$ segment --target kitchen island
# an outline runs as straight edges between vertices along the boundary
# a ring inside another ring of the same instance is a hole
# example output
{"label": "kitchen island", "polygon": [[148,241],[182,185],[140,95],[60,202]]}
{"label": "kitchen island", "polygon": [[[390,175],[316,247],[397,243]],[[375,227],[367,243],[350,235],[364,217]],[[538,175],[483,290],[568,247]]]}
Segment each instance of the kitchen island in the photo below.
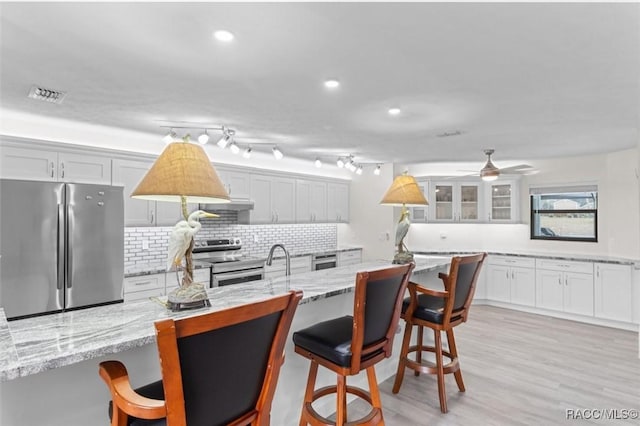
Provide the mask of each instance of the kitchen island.
{"label": "kitchen island", "polygon": [[[110,394],[97,372],[99,362],[109,359],[119,359],[128,367],[133,385],[140,386],[160,377],[153,322],[170,317],[177,318],[197,315],[263,299],[294,289],[302,290],[304,294],[293,321],[291,332],[318,322],[352,312],[355,275],[358,271],[377,269],[389,266],[388,261],[375,261],[239,285],[208,289],[211,308],[172,313],[155,301],[147,300],[106,306],[8,322],[0,311],[0,426],[46,424],[50,426],[67,425],[107,424],[106,404]],[[295,355],[290,336],[287,341],[286,360],[281,373],[272,409],[272,425],[297,424],[308,368],[308,360]],[[417,256],[415,273],[434,274],[447,269],[451,257],[439,256]],[[394,356],[377,365],[378,380],[382,381],[395,373],[401,334],[396,334]],[[335,381],[334,376],[324,370],[317,380],[320,385]],[[365,386],[366,377],[358,377],[351,382],[355,385]]]}

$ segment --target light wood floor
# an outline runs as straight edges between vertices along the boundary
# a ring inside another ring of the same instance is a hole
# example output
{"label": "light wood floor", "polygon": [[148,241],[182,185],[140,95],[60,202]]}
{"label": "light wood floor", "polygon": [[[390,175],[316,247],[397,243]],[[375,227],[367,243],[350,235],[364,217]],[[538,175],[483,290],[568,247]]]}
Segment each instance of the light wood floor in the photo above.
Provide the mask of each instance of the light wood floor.
{"label": "light wood floor", "polygon": [[[443,415],[439,409],[436,378],[432,375],[414,376],[412,370],[407,370],[400,392],[392,395],[393,376],[381,384],[384,417],[387,426],[448,425],[481,426],[496,425],[534,425],[538,426],[572,424],[640,425],[640,420],[623,419],[611,420],[566,420],[566,409],[640,409],[640,360],[638,356],[638,333],[596,326],[487,306],[473,306],[468,322],[455,328],[456,339],[466,392],[459,393],[452,374],[445,377],[449,413]],[[349,419],[356,418],[364,411],[365,404],[355,401],[349,405]]]}

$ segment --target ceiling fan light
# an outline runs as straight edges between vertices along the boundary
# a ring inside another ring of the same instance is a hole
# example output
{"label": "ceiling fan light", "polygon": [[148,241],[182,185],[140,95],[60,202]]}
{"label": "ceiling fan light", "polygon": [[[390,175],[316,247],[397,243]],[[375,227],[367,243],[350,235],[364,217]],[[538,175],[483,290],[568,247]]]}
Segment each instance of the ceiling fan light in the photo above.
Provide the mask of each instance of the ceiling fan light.
{"label": "ceiling fan light", "polygon": [[480,176],[483,181],[493,181],[497,179],[500,174],[500,170],[492,163],[491,159],[491,155],[494,151],[493,149],[489,149],[484,151],[487,156],[487,162],[480,172]]}
{"label": "ceiling fan light", "polygon": [[483,181],[493,181],[497,179],[500,174],[500,170],[488,160],[487,164],[486,164],[480,172],[480,175]]}
{"label": "ceiling fan light", "polygon": [[320,168],[322,167],[322,163],[320,159],[318,158],[316,158],[314,162],[314,164],[316,168]]}
{"label": "ceiling fan light", "polygon": [[374,175],[379,176],[381,173],[381,166],[379,165],[377,165],[373,172]]}
{"label": "ceiling fan light", "polygon": [[355,173],[358,175],[362,175],[363,171],[363,169],[361,165],[359,165],[356,170]]}
{"label": "ceiling fan light", "polygon": [[243,157],[247,159],[251,157],[252,148],[251,147],[247,147],[249,148],[246,148],[242,155]]}
{"label": "ceiling fan light", "polygon": [[344,160],[340,157],[337,159],[336,166],[340,168],[344,168],[345,166]]}

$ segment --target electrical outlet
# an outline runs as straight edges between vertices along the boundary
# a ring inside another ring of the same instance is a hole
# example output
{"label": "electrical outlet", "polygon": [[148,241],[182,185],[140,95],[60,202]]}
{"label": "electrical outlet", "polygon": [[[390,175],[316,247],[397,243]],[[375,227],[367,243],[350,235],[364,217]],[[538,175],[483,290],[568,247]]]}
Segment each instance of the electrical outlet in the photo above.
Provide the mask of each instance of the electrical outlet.
{"label": "electrical outlet", "polygon": [[260,240],[257,234],[253,234],[253,242],[255,243],[259,243],[260,241]]}
{"label": "electrical outlet", "polygon": [[149,240],[143,240],[142,243],[142,249],[145,250],[149,250]]}

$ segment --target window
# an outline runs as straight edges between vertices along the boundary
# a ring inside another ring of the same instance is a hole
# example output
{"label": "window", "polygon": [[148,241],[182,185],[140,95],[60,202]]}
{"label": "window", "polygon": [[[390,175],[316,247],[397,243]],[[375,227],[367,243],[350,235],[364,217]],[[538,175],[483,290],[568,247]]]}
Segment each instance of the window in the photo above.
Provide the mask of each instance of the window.
{"label": "window", "polygon": [[531,210],[531,239],[576,241],[597,242],[597,185],[587,186],[580,186],[553,188],[530,188]]}

